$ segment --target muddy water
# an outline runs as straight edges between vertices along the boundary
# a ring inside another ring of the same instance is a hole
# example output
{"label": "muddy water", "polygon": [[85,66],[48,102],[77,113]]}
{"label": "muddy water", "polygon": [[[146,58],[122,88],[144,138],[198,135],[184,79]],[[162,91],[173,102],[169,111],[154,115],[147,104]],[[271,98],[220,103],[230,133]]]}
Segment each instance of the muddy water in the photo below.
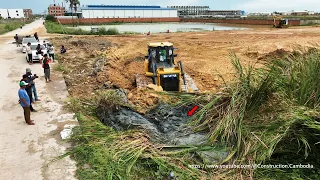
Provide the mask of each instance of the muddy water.
{"label": "muddy water", "polygon": [[126,24],[113,25],[93,26],[80,26],[78,27],[84,30],[91,30],[91,28],[99,28],[103,27],[107,29],[112,28],[117,28],[119,32],[123,33],[128,32],[142,33],[146,33],[150,31],[152,33],[158,33],[165,32],[168,30],[171,32],[192,32],[203,31],[224,30],[243,30],[248,29],[244,27],[230,26],[225,26],[220,24],[206,23],[130,23]]}
{"label": "muddy water", "polygon": [[[102,123],[113,128],[118,131],[122,131],[132,129],[144,130],[149,134],[154,144],[163,144],[171,146],[173,145],[182,146],[188,145],[199,146],[213,146],[207,140],[207,132],[193,132],[191,128],[186,124],[190,121],[187,115],[188,110],[190,110],[192,106],[188,107],[187,106],[178,108],[165,104],[161,104],[144,115],[142,115],[130,109],[131,108],[121,107],[116,110],[112,110],[99,107],[97,111],[97,114]],[[218,163],[227,157],[228,151],[217,143],[213,145],[214,149],[196,152],[198,156],[200,156],[205,163]]]}

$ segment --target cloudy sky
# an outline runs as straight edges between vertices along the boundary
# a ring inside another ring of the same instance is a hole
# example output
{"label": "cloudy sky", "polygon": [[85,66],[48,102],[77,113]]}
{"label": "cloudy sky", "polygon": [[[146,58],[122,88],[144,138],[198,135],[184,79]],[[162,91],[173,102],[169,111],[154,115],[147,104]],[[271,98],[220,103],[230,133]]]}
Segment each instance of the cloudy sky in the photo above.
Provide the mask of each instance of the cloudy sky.
{"label": "cloudy sky", "polygon": [[[159,5],[163,6],[172,5],[208,5],[212,9],[227,9],[225,10],[236,9],[243,10],[247,12],[270,11],[268,12],[277,11],[286,11],[295,10],[299,11],[303,10],[320,11],[320,0],[218,0],[162,0],[157,2],[148,0],[119,0],[115,1],[107,0],[80,0],[82,5],[93,4],[100,4],[133,5],[131,4],[140,5]],[[53,3],[54,0],[1,0],[0,8],[30,8],[36,13],[42,12],[47,9],[48,5]],[[56,0],[56,4],[63,2],[62,0]]]}

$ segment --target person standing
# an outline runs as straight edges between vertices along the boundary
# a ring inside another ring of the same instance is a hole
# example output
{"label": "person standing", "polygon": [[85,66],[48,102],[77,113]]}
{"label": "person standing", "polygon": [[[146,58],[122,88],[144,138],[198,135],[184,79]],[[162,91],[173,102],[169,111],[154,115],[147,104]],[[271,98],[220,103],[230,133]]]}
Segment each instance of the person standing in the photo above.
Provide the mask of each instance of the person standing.
{"label": "person standing", "polygon": [[17,47],[20,47],[19,38],[17,33],[14,37],[15,41],[16,41]]}
{"label": "person standing", "polygon": [[37,32],[34,33],[34,38],[39,42],[40,42],[39,39]]}
{"label": "person standing", "polygon": [[[33,107],[31,102],[33,102],[32,93],[31,84],[28,84],[28,82],[25,88],[26,91],[29,97],[30,103],[30,111],[33,112],[37,112]],[[25,81],[23,82],[26,82],[28,81],[28,77],[27,75],[23,75],[23,79],[19,82]]]}
{"label": "person standing", "polygon": [[48,59],[48,55],[46,54],[44,54],[43,66],[44,70],[45,78],[46,82],[47,82],[51,81],[50,76],[50,66],[49,64],[50,60]]}
{"label": "person standing", "polygon": [[29,64],[33,64],[33,60],[32,53],[31,44],[32,43],[28,42],[26,49],[28,56],[28,62]]}
{"label": "person standing", "polygon": [[54,62],[54,46],[51,44],[47,45],[49,46],[48,49],[50,59],[51,57],[52,62]]}
{"label": "person standing", "polygon": [[46,41],[43,41],[43,45],[46,49],[47,48],[47,44]]}
{"label": "person standing", "polygon": [[25,89],[28,84],[29,83],[27,83],[23,81],[21,81],[20,84],[20,88],[18,92],[19,100],[20,104],[22,107],[24,111],[24,115],[25,121],[28,125],[35,125],[35,124],[30,118],[30,105],[31,105],[29,97]]}
{"label": "person standing", "polygon": [[40,63],[42,63],[43,53],[42,49],[40,44],[38,44],[36,48],[37,53],[36,53],[39,59]]}
{"label": "person standing", "polygon": [[36,88],[34,80],[39,77],[35,74],[33,75],[30,68],[26,68],[26,74],[28,78],[27,83],[30,84],[31,84],[31,90],[33,94],[34,98],[33,101],[34,99],[33,104],[36,101],[40,101],[40,99],[38,97]]}

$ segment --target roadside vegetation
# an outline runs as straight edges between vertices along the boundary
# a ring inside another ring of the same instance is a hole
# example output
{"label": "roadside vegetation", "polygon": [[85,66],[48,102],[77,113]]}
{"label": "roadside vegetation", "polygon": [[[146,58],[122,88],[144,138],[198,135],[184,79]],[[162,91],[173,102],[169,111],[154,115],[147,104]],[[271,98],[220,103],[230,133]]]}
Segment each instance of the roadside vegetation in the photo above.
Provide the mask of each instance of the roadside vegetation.
{"label": "roadside vegetation", "polygon": [[118,30],[115,28],[113,28],[107,29],[103,27],[98,29],[96,32],[92,32],[87,30],[84,30],[80,28],[73,28],[59,24],[59,23],[48,21],[46,21],[45,25],[48,33],[66,34],[73,35],[115,35],[120,34]]}
{"label": "roadside vegetation", "polygon": [[0,20],[0,34],[3,34],[14,30],[20,28],[20,27],[25,25],[26,24],[30,23],[32,21],[28,22],[19,21],[11,20]]}
{"label": "roadside vegetation", "polygon": [[[74,133],[70,140],[74,145],[73,149],[64,156],[71,155],[77,162],[78,167],[77,174],[80,179],[167,179],[172,171],[180,179],[207,179],[231,177],[235,178],[282,179],[319,179],[320,169],[320,143],[319,139],[320,129],[320,50],[312,49],[302,53],[294,52],[283,57],[269,60],[263,68],[255,69],[251,66],[247,67],[242,66],[239,59],[233,54],[229,54],[237,75],[233,83],[225,84],[225,90],[221,95],[212,94],[190,95],[161,93],[161,95],[168,96],[176,99],[174,106],[198,105],[200,109],[190,120],[190,125],[195,131],[208,132],[208,144],[200,146],[168,146],[154,142],[145,131],[137,130],[117,131],[101,123],[96,114],[98,108],[116,112],[120,107],[135,108],[123,102],[121,97],[113,90],[106,90],[85,99],[71,99],[67,107],[77,113],[80,126],[74,129]],[[308,164],[314,167],[309,169],[232,169],[192,168],[188,165],[201,165],[205,163],[201,157],[197,156],[197,152],[214,150],[217,143],[222,143],[229,151],[229,155],[219,164],[230,165],[251,165],[256,164],[273,165]]]}

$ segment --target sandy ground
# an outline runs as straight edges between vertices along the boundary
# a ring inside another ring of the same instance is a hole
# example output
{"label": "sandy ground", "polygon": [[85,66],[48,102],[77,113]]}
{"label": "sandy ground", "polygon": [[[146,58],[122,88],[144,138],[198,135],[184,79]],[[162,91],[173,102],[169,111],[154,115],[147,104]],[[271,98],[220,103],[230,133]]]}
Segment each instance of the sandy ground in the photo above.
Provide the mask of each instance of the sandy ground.
{"label": "sandy ground", "polygon": [[[0,134],[0,179],[9,180],[39,180],[46,179],[50,180],[65,179],[75,179],[74,173],[76,169],[75,162],[67,158],[47,164],[56,157],[64,153],[70,145],[63,141],[59,132],[68,126],[77,125],[77,121],[73,119],[73,114],[69,114],[63,110],[63,103],[66,99],[68,95],[65,83],[61,74],[53,73],[52,83],[45,83],[43,70],[40,64],[36,64],[30,65],[26,63],[25,56],[17,46],[11,43],[15,34],[32,34],[37,30],[40,35],[40,39],[45,34],[45,30],[40,20],[32,23],[24,27],[4,35],[0,36],[0,68],[2,87],[0,90],[0,115],[1,119]],[[18,103],[18,97],[17,93],[19,88],[18,84],[27,67],[31,68],[34,74],[38,74],[40,78],[36,80],[36,85],[39,97],[41,101],[35,104],[34,108],[39,111],[31,114],[31,119],[35,121],[36,125],[32,126],[26,124],[23,117],[23,111],[21,107]]]}
{"label": "sandy ground", "polygon": [[[109,86],[114,84],[119,87],[129,91],[129,98],[133,104],[147,106],[156,102],[155,98],[148,96],[148,94],[139,92],[134,85],[134,74],[144,74],[143,62],[144,57],[147,53],[147,43],[152,42],[161,42],[168,41],[174,43],[175,47],[178,48],[176,61],[182,61],[186,71],[194,80],[201,92],[210,91],[216,92],[221,90],[219,88],[223,82],[221,76],[227,81],[234,79],[234,71],[229,54],[234,53],[239,57],[243,65],[248,65],[261,66],[271,57],[278,56],[285,53],[302,48],[319,47],[320,37],[320,27],[298,27],[286,29],[277,29],[264,27],[247,30],[237,31],[224,31],[181,33],[159,34],[151,34],[151,36],[141,35],[96,36],[74,36],[71,38],[57,38],[52,40],[57,48],[64,44],[68,50],[67,54],[61,55],[61,62],[69,71],[66,76],[66,81],[71,95],[77,97],[85,97],[104,87],[105,83]],[[95,76],[91,76],[95,61],[102,55],[107,59],[103,70]]]}

